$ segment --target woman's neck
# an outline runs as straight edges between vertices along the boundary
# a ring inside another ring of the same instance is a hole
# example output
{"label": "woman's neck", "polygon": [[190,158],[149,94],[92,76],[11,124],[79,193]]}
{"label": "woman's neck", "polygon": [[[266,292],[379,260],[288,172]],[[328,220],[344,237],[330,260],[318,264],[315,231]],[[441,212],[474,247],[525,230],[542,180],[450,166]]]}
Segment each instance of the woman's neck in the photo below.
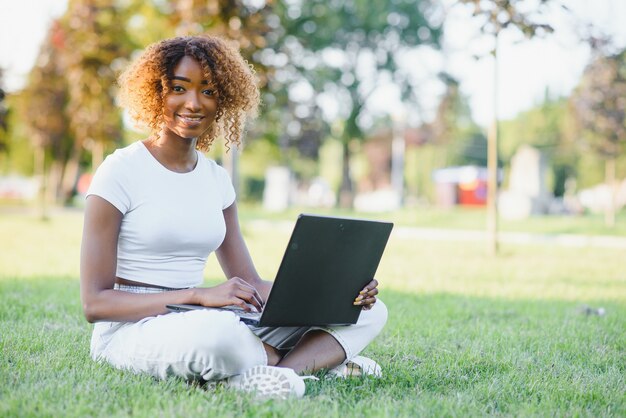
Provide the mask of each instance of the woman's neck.
{"label": "woman's neck", "polygon": [[164,166],[170,170],[175,172],[184,173],[192,171],[196,166],[198,157],[195,148],[197,140],[195,138],[191,139],[179,138],[170,138],[159,134],[155,134],[143,141],[150,153]]}

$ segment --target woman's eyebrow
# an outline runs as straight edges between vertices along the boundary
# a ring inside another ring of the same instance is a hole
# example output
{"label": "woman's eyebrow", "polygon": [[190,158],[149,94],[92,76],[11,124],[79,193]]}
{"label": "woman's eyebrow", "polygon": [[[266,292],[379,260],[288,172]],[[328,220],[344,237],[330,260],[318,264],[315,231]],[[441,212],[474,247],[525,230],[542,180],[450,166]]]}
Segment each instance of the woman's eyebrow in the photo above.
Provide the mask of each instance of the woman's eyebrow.
{"label": "woman's eyebrow", "polygon": [[[190,79],[182,76],[174,76],[173,75],[172,80],[178,80],[188,82],[190,83],[191,81]],[[206,85],[210,84],[208,80],[203,80],[199,83],[203,84],[207,84]]]}

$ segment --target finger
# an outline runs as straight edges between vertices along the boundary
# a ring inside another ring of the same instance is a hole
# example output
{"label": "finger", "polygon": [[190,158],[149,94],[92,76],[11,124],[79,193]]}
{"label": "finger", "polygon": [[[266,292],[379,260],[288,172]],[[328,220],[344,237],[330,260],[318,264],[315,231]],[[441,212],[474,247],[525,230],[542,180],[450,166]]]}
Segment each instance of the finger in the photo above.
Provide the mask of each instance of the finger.
{"label": "finger", "polygon": [[238,286],[240,290],[248,292],[252,295],[252,298],[246,298],[246,302],[247,301],[255,306],[259,311],[262,310],[263,304],[264,304],[263,299],[260,294],[255,287],[251,285],[242,279],[238,277],[231,278]]}
{"label": "finger", "polygon": [[374,288],[364,293],[362,292],[355,298],[354,302],[358,302],[368,298],[375,297],[378,293],[378,289]]}
{"label": "finger", "polygon": [[363,301],[363,305],[372,305],[376,303],[377,299],[376,297],[372,297],[368,298]]}
{"label": "finger", "polygon": [[258,303],[258,307],[260,310],[264,306],[265,302],[260,294],[256,288],[254,288],[254,294],[255,298]]}
{"label": "finger", "polygon": [[362,296],[360,296],[354,301],[353,305],[357,305],[364,306],[373,304],[377,301],[376,297],[370,297],[362,298]]}
{"label": "finger", "polygon": [[265,302],[264,302],[263,298],[255,287],[248,283],[242,280],[242,285],[246,287],[248,289],[250,289],[253,294],[255,302],[251,302],[260,310],[261,310]]}
{"label": "finger", "polygon": [[367,296],[372,297],[377,295],[378,293],[378,289],[376,288],[369,290],[365,296]]}
{"label": "finger", "polygon": [[368,291],[377,287],[378,286],[378,282],[376,279],[372,279],[364,288],[363,291]]}
{"label": "finger", "polygon": [[263,308],[263,304],[261,299],[257,292],[252,298],[250,301],[251,304],[256,308],[257,312],[261,312]]}
{"label": "finger", "polygon": [[262,310],[263,306],[262,298],[258,292],[254,287],[251,287],[251,289],[246,289],[251,292],[246,300],[256,308],[259,312]]}
{"label": "finger", "polygon": [[231,304],[238,306],[247,312],[251,312],[251,310],[250,306],[245,300],[241,299],[237,299]]}
{"label": "finger", "polygon": [[360,294],[364,294],[367,293],[373,289],[377,288],[378,284],[378,280],[374,279],[368,283],[361,291]]}
{"label": "finger", "polygon": [[374,301],[375,302],[365,305],[362,306],[362,309],[368,311],[366,310],[370,310],[372,309],[376,302]]}
{"label": "finger", "polygon": [[[262,305],[256,295],[258,292],[245,288],[239,290],[235,295],[236,298],[243,300],[244,303],[253,305],[258,312],[262,311]],[[246,305],[248,308],[250,307]]]}

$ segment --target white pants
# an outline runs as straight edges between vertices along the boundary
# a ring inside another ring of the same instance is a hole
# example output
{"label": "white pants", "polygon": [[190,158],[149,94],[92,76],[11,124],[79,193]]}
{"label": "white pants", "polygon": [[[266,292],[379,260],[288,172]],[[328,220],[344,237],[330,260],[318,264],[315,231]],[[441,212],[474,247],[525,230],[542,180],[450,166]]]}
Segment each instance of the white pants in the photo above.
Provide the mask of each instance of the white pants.
{"label": "white pants", "polygon": [[[144,319],[137,322],[102,322],[95,324],[91,342],[91,356],[96,360],[104,360],[117,368],[131,370],[138,373],[146,373],[161,379],[171,376],[176,376],[191,380],[217,380],[239,374],[253,366],[267,364],[267,356],[262,342],[280,349],[290,349],[309,330],[318,329],[328,332],[336,339],[345,351],[347,361],[357,355],[379,334],[387,320],[387,308],[379,299],[371,310],[361,312],[358,322],[354,325],[330,327],[250,327],[239,321],[238,317],[232,312],[213,310],[202,310],[170,313]],[[156,289],[124,286],[120,290],[142,293],[160,291]]]}

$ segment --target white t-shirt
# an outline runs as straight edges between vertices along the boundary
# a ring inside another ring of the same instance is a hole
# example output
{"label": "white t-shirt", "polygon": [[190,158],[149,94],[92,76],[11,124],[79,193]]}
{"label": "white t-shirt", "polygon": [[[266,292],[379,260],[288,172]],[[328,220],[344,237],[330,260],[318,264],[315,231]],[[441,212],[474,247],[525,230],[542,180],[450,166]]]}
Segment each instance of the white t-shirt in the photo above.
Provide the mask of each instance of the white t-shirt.
{"label": "white t-shirt", "polygon": [[178,173],[169,170],[155,159],[142,142],[138,141],[109,155],[95,173],[87,194],[100,196],[116,207],[123,215],[118,243],[116,276],[124,279],[166,287],[177,288],[196,286],[203,282],[203,272],[208,255],[219,247],[224,239],[226,228],[222,211],[235,201],[235,192],[227,172],[221,167],[198,151],[198,163],[192,172]]}

